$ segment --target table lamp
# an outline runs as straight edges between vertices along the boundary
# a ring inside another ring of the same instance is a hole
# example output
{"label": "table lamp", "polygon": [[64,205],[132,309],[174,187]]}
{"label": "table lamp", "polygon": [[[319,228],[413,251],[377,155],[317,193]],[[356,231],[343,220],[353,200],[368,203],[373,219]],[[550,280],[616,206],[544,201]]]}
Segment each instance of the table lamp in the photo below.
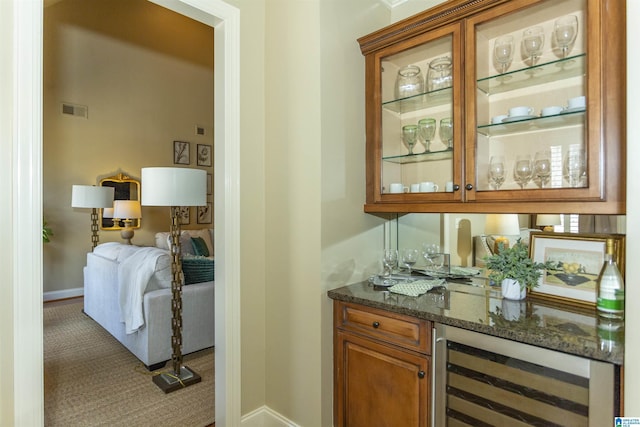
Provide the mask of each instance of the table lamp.
{"label": "table lamp", "polygon": [[108,208],[113,206],[114,192],[114,188],[109,187],[82,185],[72,185],[72,201],[71,203],[73,208],[92,208],[91,218],[92,245],[92,252],[99,242],[98,229],[98,208]]}
{"label": "table lamp", "polygon": [[120,219],[122,219],[125,225],[121,232],[121,236],[127,244],[131,245],[131,240],[134,235],[134,230],[132,227],[132,220],[141,218],[141,208],[140,201],[134,200],[115,200],[113,204],[113,212],[114,224]]}
{"label": "table lamp", "polygon": [[518,214],[487,214],[485,225],[485,234],[496,236],[493,249],[494,253],[498,253],[499,243],[503,244],[505,249],[509,247],[509,240],[504,236],[511,235],[519,235],[520,233]]}
{"label": "table lamp", "polygon": [[181,231],[179,210],[181,206],[206,206],[206,171],[198,169],[163,167],[142,168],[141,172],[142,190],[141,205],[146,206],[169,206],[171,222],[170,231],[171,240],[172,272],[172,279],[171,283],[172,295],[171,307],[172,311],[172,371],[153,376],[153,382],[167,394],[201,381],[201,377],[190,369],[182,365],[182,287],[184,283],[184,276],[182,271],[180,235]]}
{"label": "table lamp", "polygon": [[543,231],[550,232],[554,232],[554,225],[561,225],[561,219],[560,214],[537,214],[536,217],[536,225]]}

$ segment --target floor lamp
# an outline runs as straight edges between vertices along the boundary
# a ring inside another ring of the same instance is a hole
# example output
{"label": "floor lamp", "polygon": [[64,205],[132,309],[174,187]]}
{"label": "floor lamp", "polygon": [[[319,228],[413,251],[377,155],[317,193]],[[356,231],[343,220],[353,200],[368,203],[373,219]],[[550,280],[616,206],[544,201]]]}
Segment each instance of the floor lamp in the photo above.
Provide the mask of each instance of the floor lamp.
{"label": "floor lamp", "polygon": [[169,206],[171,221],[170,234],[171,238],[172,272],[171,288],[172,292],[171,308],[172,312],[172,371],[153,376],[153,382],[165,392],[169,393],[201,381],[201,377],[190,369],[182,365],[182,287],[184,283],[184,276],[182,270],[180,235],[181,231],[179,211],[181,206],[206,206],[206,171],[197,169],[161,167],[142,168],[141,181],[142,194],[141,201],[142,206]]}
{"label": "floor lamp", "polygon": [[113,206],[114,194],[114,187],[109,187],[82,185],[72,185],[72,208],[92,208],[91,216],[92,244],[92,250],[96,247],[99,241],[98,230],[98,217],[97,208],[109,208]]}

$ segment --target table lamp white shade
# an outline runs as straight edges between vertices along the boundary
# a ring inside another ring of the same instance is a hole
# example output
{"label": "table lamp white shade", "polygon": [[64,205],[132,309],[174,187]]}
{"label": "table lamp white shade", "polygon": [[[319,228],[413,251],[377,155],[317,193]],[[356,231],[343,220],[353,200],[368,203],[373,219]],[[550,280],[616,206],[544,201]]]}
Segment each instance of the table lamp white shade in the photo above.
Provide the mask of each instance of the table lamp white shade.
{"label": "table lamp white shade", "polygon": [[114,187],[108,187],[84,185],[72,185],[72,207],[77,208],[109,208],[113,206],[114,194]]}
{"label": "table lamp white shade", "polygon": [[145,206],[206,206],[206,182],[207,174],[205,170],[185,168],[161,167],[141,168],[141,187],[142,191],[141,204]]}
{"label": "table lamp white shade", "polygon": [[105,218],[114,218],[114,208],[112,207],[108,208],[104,208],[103,210],[102,217]]}
{"label": "table lamp white shade", "polygon": [[539,226],[547,226],[560,225],[561,223],[561,218],[559,214],[539,214],[537,215],[536,216],[536,225]]}
{"label": "table lamp white shade", "polygon": [[520,235],[520,230],[518,216],[517,214],[487,214],[485,226],[485,234],[490,235],[498,235],[502,236],[511,235]]}
{"label": "table lamp white shade", "polygon": [[125,219],[137,219],[142,217],[141,212],[141,206],[139,201],[135,200],[115,200],[113,203],[113,214],[112,218]]}

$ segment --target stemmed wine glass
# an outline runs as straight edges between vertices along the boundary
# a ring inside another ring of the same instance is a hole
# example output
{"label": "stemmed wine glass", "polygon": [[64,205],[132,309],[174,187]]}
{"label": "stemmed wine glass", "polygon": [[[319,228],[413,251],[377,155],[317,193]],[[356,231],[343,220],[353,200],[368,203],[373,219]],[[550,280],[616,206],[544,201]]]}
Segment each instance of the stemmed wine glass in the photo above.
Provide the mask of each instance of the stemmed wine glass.
{"label": "stemmed wine glass", "polygon": [[433,139],[435,135],[436,127],[436,120],[432,118],[425,118],[418,121],[418,133],[420,138],[424,141],[425,147],[425,152],[430,152],[430,143]]}
{"label": "stemmed wine glass", "polygon": [[427,264],[427,269],[433,271],[437,271],[441,269],[444,263],[444,258],[441,252],[439,244],[429,243],[424,243],[423,246],[423,256]]}
{"label": "stemmed wine glass", "polygon": [[452,148],[453,144],[453,123],[451,118],[443,118],[440,122],[440,137],[442,141],[448,148]]}
{"label": "stemmed wine glass", "polygon": [[403,136],[403,140],[408,147],[409,151],[409,155],[413,155],[413,148],[417,141],[417,135],[418,125],[405,125],[402,129]]}
{"label": "stemmed wine glass", "polygon": [[499,155],[491,157],[489,167],[489,180],[492,186],[496,190],[498,190],[504,182],[505,178],[505,165],[504,156]]}
{"label": "stemmed wine glass", "polygon": [[535,177],[540,181],[540,188],[545,188],[548,181],[549,181],[551,174],[551,157],[549,151],[539,151],[535,153],[533,165]]}
{"label": "stemmed wine glass", "polygon": [[544,43],[544,34],[542,26],[535,26],[525,30],[523,33],[522,46],[524,52],[529,58],[531,66],[534,66],[542,51]]}
{"label": "stemmed wine glass", "polygon": [[523,189],[533,177],[533,168],[532,161],[530,155],[517,155],[514,170],[514,177],[516,182],[520,185],[521,189]]}
{"label": "stemmed wine glass", "polygon": [[385,249],[383,255],[383,261],[384,269],[383,276],[389,276],[393,271],[393,269],[397,267],[398,263],[398,251],[395,249]]}
{"label": "stemmed wine glass", "polygon": [[563,163],[563,175],[569,184],[570,187],[577,187],[581,186],[581,181],[586,169],[586,164],[585,151],[580,148],[570,148],[569,152],[565,156]]}
{"label": "stemmed wine glass", "polygon": [[419,251],[416,249],[407,248],[402,250],[401,261],[407,268],[410,275],[412,272],[413,265],[415,265],[418,259]]}
{"label": "stemmed wine glass", "polygon": [[500,73],[504,74],[506,71],[513,58],[514,39],[512,35],[506,35],[497,38],[494,43],[494,56],[496,61],[501,67]]}
{"label": "stemmed wine glass", "polygon": [[576,38],[578,30],[578,18],[574,15],[566,15],[556,20],[554,26],[554,34],[558,45],[561,49],[563,58],[566,57],[570,47],[574,42]]}

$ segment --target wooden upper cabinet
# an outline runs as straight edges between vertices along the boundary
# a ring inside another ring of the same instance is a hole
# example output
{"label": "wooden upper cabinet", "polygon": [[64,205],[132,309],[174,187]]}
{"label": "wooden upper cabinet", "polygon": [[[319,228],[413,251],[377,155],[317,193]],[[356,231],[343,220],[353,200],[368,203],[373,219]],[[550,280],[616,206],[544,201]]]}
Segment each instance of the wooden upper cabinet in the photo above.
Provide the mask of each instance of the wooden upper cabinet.
{"label": "wooden upper cabinet", "polygon": [[[357,40],[366,59],[366,160],[367,182],[365,212],[481,212],[625,214],[625,120],[626,88],[625,3],[618,0],[452,0]],[[501,183],[499,167],[489,166],[500,156],[504,157]],[[506,48],[495,50],[507,35]],[[512,58],[505,61],[504,54],[511,50]],[[546,160],[535,156],[546,152]],[[529,35],[539,29],[539,37]],[[532,169],[528,180],[527,165]]]}

